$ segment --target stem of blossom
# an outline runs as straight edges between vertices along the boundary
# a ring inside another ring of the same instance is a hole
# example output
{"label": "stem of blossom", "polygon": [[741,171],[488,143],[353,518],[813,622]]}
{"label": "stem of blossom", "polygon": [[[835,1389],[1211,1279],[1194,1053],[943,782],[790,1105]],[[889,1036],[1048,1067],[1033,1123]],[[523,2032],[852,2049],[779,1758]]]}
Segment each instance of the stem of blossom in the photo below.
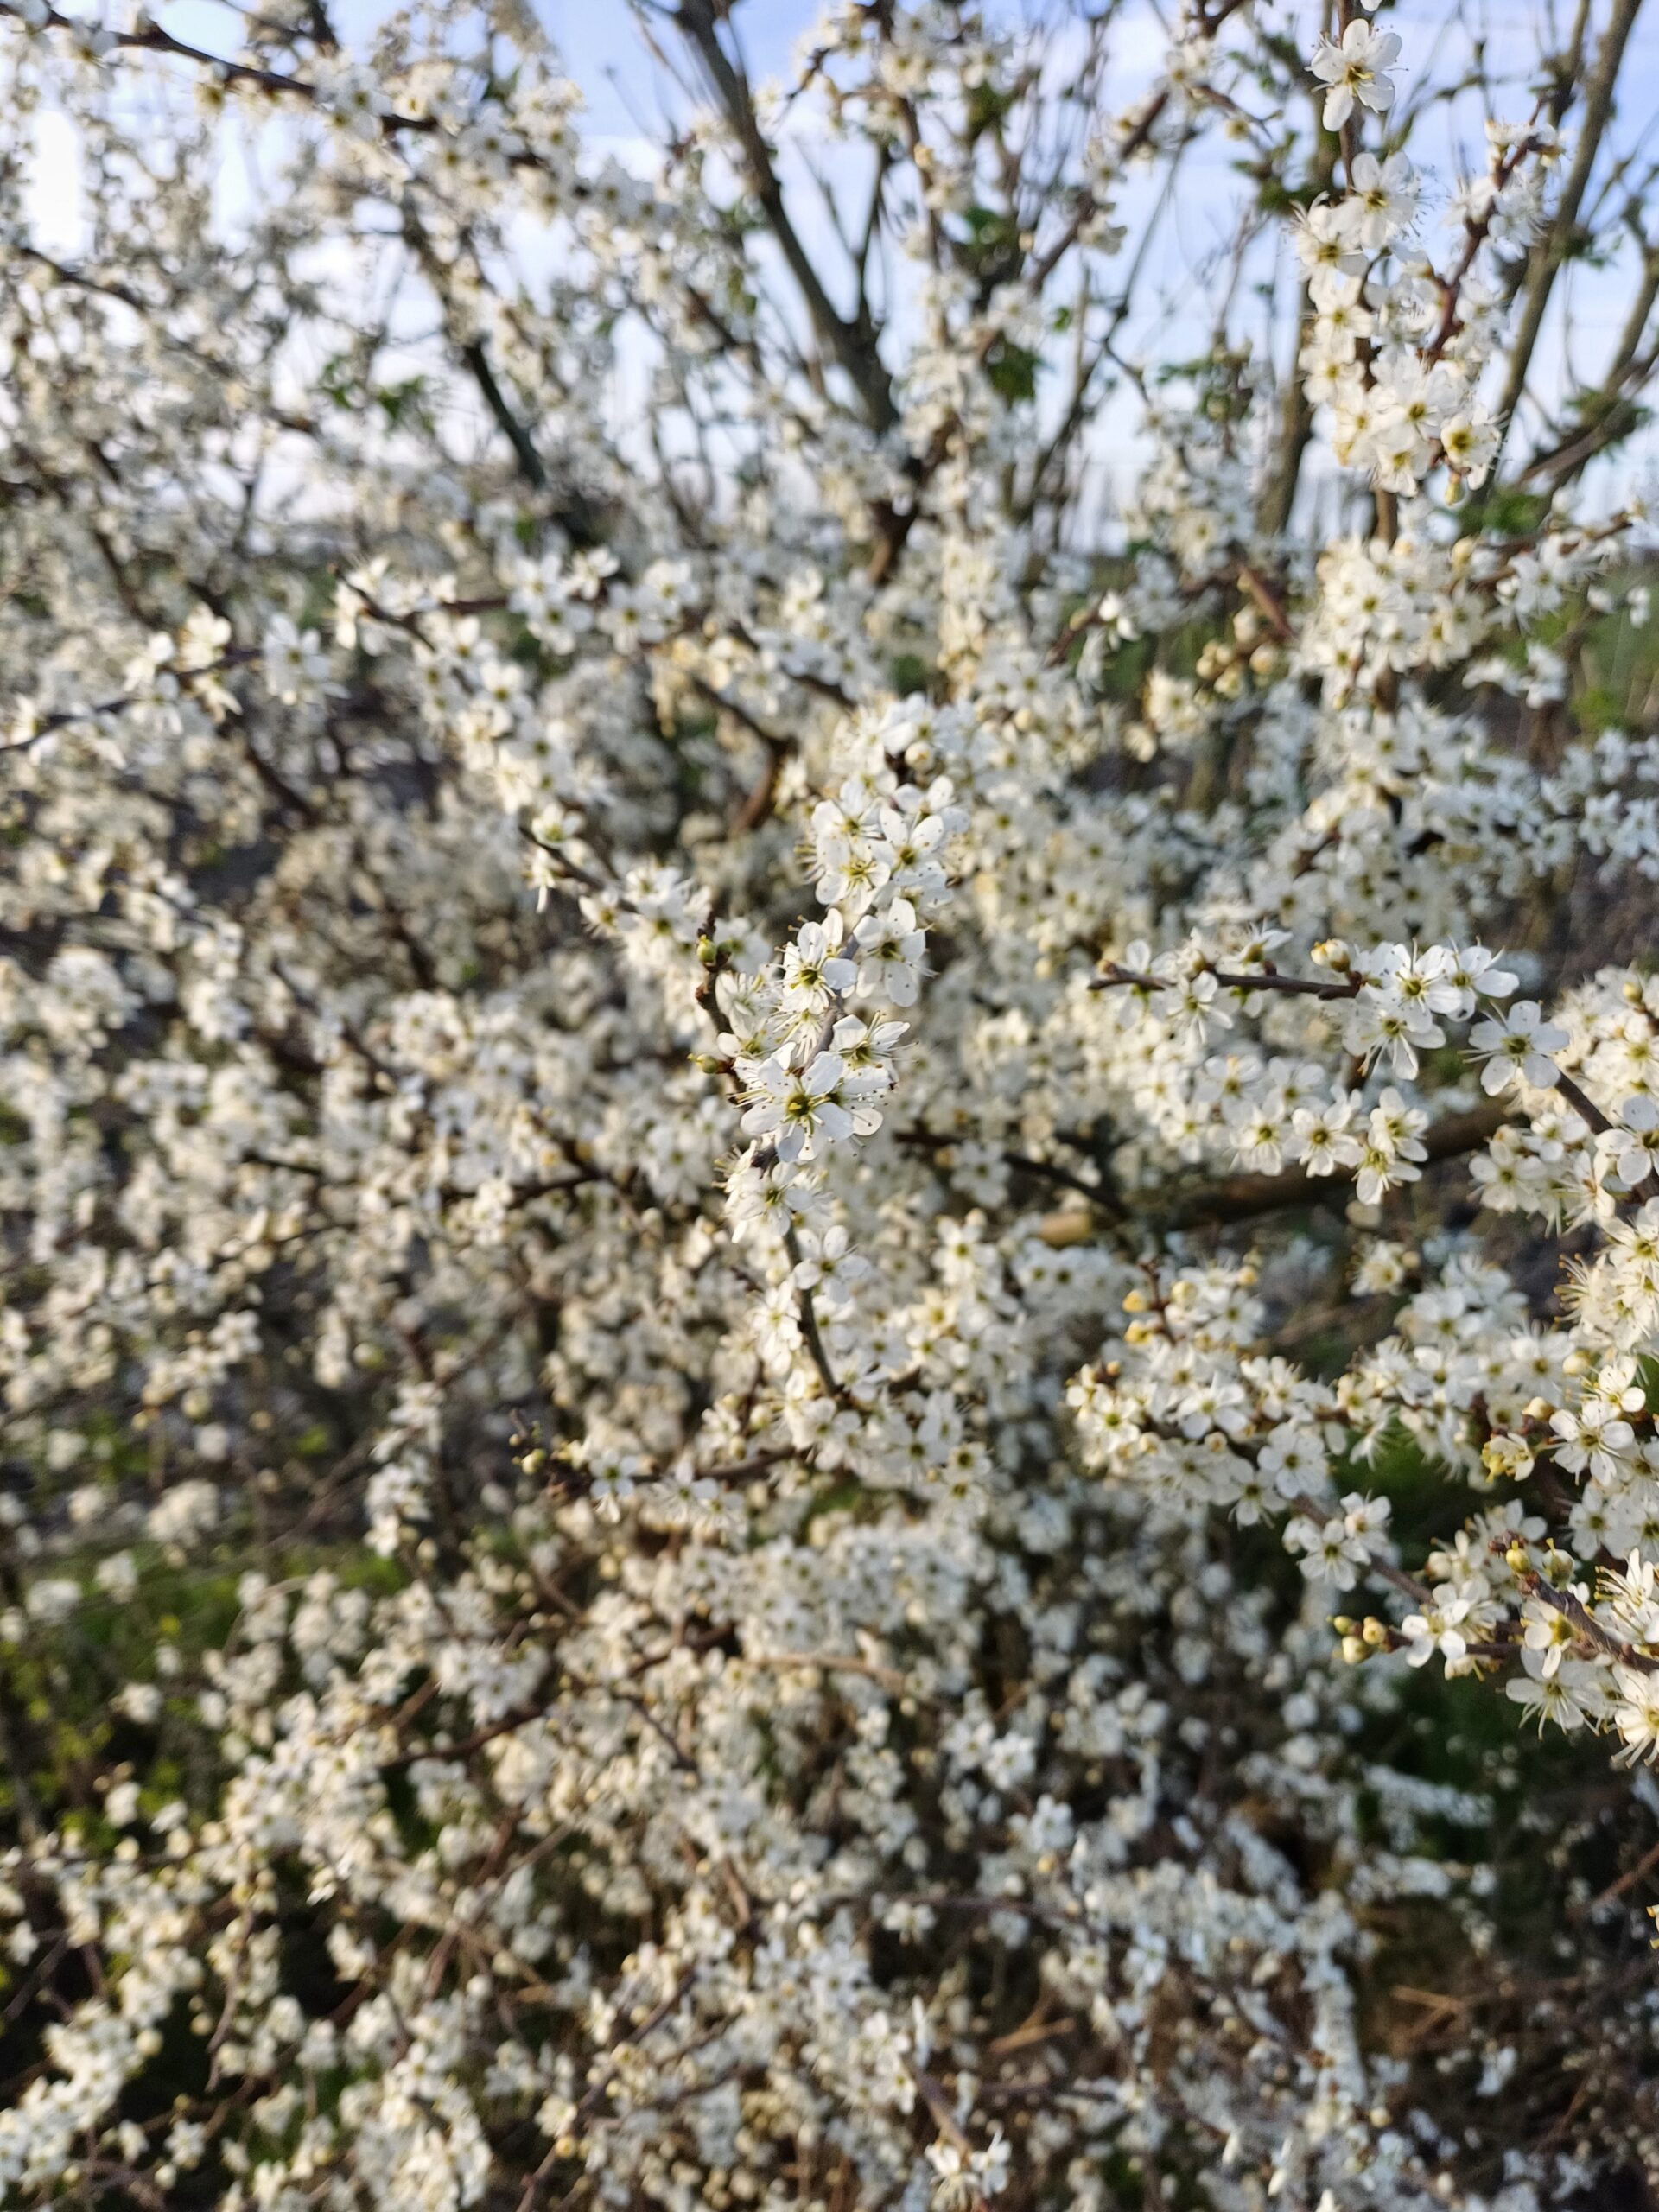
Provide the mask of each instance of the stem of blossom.
{"label": "stem of blossom", "polygon": [[[1368,1570],[1420,1605],[1432,1604],[1433,1592],[1428,1585],[1394,1565],[1385,1555],[1367,1548]],[[1291,1512],[1301,1514],[1322,1528],[1325,1522],[1336,1516],[1331,1502],[1322,1504],[1303,1492],[1290,1497],[1286,1502]]]}
{"label": "stem of blossom", "polygon": [[[1357,973],[1342,982],[1323,982],[1314,979],[1283,976],[1270,968],[1238,974],[1206,966],[1198,972],[1211,974],[1223,987],[1246,992],[1262,990],[1310,996],[1324,1000],[1344,1000],[1357,996],[1364,980]],[[1183,979],[1126,970],[1115,963],[1108,963],[1102,973],[1091,980],[1090,989],[1098,990],[1123,986],[1160,990],[1179,988]]]}
{"label": "stem of blossom", "polygon": [[[839,1403],[844,1394],[835,1378],[817,1321],[811,1288],[800,1288],[798,1293],[798,1311],[803,1336],[817,1373],[828,1395]],[[792,1224],[785,1231],[785,1247],[792,1268],[800,1265],[803,1256],[796,1230]]]}
{"label": "stem of blossom", "polygon": [[[1535,250],[1519,327],[1510,346],[1505,383],[1495,409],[1500,442],[1505,440],[1522,396],[1554,283],[1573,238],[1579,213],[1611,111],[1614,92],[1624,51],[1641,0],[1615,0],[1587,89],[1584,116],[1569,170],[1546,237]],[[1501,442],[1493,468],[1503,451]]]}
{"label": "stem of blossom", "polygon": [[[7,2027],[25,2011],[37,1993],[48,1980],[69,1947],[68,1931],[62,1931],[42,1950],[41,1957],[0,2014],[0,2030]],[[40,1832],[37,1823],[29,1839]]]}
{"label": "stem of blossom", "polygon": [[1497,188],[1479,217],[1465,221],[1465,245],[1458,263],[1448,277],[1439,280],[1443,297],[1441,316],[1423,355],[1430,362],[1438,360],[1458,328],[1462,287],[1490,231],[1493,217],[1500,203],[1501,191],[1510,181],[1523,159],[1538,150],[1540,142],[1529,135],[1496,163],[1492,175]]}
{"label": "stem of blossom", "polygon": [[560,870],[585,888],[595,893],[605,893],[609,888],[601,880],[571,860],[561,849],[548,844],[525,825],[521,825],[521,833],[528,842],[555,861]]}
{"label": "stem of blossom", "polygon": [[[1086,1198],[1093,1206],[1114,1220],[1123,1220],[1126,1210],[1119,1196],[1103,1182],[1091,1182],[1058,1163],[1006,1148],[1000,1156],[1009,1168],[1077,1192]],[[923,1129],[895,1131],[894,1141],[904,1147],[935,1153],[949,1151],[965,1140],[955,1135]]]}
{"label": "stem of blossom", "polygon": [[1614,1901],[1645,1878],[1659,1863],[1659,1841],[1655,1841],[1637,1863],[1608,1885],[1574,1915],[1575,1919],[1585,1920],[1592,1918],[1600,1908]]}
{"label": "stem of blossom", "polygon": [[[561,2154],[556,2139],[538,2164],[529,2175],[518,2202],[517,2212],[531,2212],[537,2196],[544,2183],[560,2160]],[[584,2175],[580,2180],[587,2180]]]}
{"label": "stem of blossom", "polygon": [[[105,717],[128,710],[134,702],[134,694],[125,694],[85,707],[59,709],[41,717],[35,727],[26,735],[0,747],[0,755],[26,752],[49,734],[76,724],[92,723]],[[262,647],[236,648],[201,668],[168,670],[188,683],[230,668],[245,665],[263,658]]]}
{"label": "stem of blossom", "polygon": [[746,80],[731,62],[716,34],[716,11],[710,0],[680,0],[676,20],[703,64],[728,124],[741,149],[752,188],[808,308],[814,327],[853,384],[876,431],[886,432],[898,419],[889,379],[877,352],[873,331],[860,329],[837,314],[789,217],[771,151],[760,126]]}
{"label": "stem of blossom", "polygon": [[732,834],[742,834],[758,828],[772,812],[780,768],[791,748],[790,741],[767,728],[747,708],[725,693],[701,675],[692,671],[687,677],[692,688],[718,711],[732,717],[760,741],[766,750],[766,761],[761,774],[734,813],[730,825]]}
{"label": "stem of blossom", "polygon": [[[970,2142],[950,2108],[940,2085],[925,2069],[910,2061],[910,2071],[942,2136],[966,2154],[971,2148]],[[982,2204],[983,2200],[976,2197],[975,2202]]]}
{"label": "stem of blossom", "polygon": [[1295,633],[1279,594],[1249,563],[1243,563],[1238,569],[1237,580],[1239,587],[1264,616],[1281,642],[1293,642]]}
{"label": "stem of blossom", "polygon": [[[636,2045],[645,2038],[678,2006],[702,1970],[701,1961],[690,1967],[672,1992],[654,2007],[639,2024],[618,2040]],[[575,2110],[578,2121],[588,2116],[600,2102],[617,2069],[613,2063],[591,2082]]]}
{"label": "stem of blossom", "polygon": [[892,1694],[918,1694],[902,1671],[847,1654],[786,1653],[757,1655],[744,1653],[743,1663],[758,1669],[787,1670],[804,1669],[860,1675],[875,1681]]}
{"label": "stem of blossom", "polygon": [[1570,1621],[1586,1640],[1630,1669],[1644,1673],[1659,1673],[1659,1658],[1639,1651],[1608,1631],[1571,1591],[1558,1589],[1540,1573],[1531,1570],[1520,1578],[1529,1594]]}
{"label": "stem of blossom", "polygon": [[461,357],[471,374],[493,418],[512,448],[520,473],[534,491],[545,490],[547,474],[527,429],[515,417],[497,381],[482,340],[474,340],[461,346]]}
{"label": "stem of blossom", "polygon": [[1610,1130],[1614,1125],[1577,1083],[1574,1079],[1557,1068],[1554,1084],[1592,1131],[1600,1134]]}
{"label": "stem of blossom", "polygon": [[[1314,1179],[1298,1170],[1279,1174],[1243,1174],[1205,1186],[1180,1199],[1159,1218],[1168,1228],[1194,1227],[1205,1224],[1227,1224],[1299,1205],[1346,1205],[1352,1192],[1352,1177],[1347,1173]],[[1424,1131],[1421,1138],[1428,1160],[1439,1161],[1477,1150],[1510,1118],[1510,1109],[1503,1102],[1492,1101],[1462,1113],[1445,1116]]]}
{"label": "stem of blossom", "polygon": [[1642,425],[1636,396],[1649,385],[1659,365],[1659,343],[1620,363],[1599,387],[1576,396],[1592,418],[1589,429],[1532,456],[1516,480],[1522,485],[1539,479],[1553,493],[1557,492],[1607,447],[1619,442]]}

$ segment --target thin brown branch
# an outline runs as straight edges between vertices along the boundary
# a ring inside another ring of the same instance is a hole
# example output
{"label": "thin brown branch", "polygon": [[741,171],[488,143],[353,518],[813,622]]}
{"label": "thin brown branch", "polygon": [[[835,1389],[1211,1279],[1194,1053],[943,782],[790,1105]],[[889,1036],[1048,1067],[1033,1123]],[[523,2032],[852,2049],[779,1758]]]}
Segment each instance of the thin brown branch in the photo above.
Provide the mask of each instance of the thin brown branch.
{"label": "thin brown branch", "polygon": [[751,188],[802,296],[817,333],[855,388],[871,424],[879,433],[890,429],[898,420],[890,381],[878,353],[873,332],[842,316],[834,307],[788,213],[772,152],[760,128],[747,80],[728,56],[718,35],[716,10],[711,0],[681,0],[675,20],[700,59],[726,121],[741,150]]}
{"label": "thin brown branch", "polygon": [[[1165,1228],[1227,1225],[1296,1206],[1343,1206],[1351,1199],[1353,1185],[1350,1174],[1316,1178],[1294,1171],[1278,1174],[1243,1174],[1224,1179],[1185,1196],[1158,1217]],[[1438,1161],[1479,1149],[1508,1118],[1509,1108],[1496,1100],[1432,1123],[1421,1138],[1428,1160]]]}
{"label": "thin brown branch", "polygon": [[1617,81],[1641,0],[1616,0],[1594,64],[1573,156],[1554,217],[1530,260],[1519,327],[1510,348],[1505,381],[1497,408],[1501,435],[1505,435],[1525,388],[1531,363],[1556,279],[1574,239],[1580,210],[1611,113]]}

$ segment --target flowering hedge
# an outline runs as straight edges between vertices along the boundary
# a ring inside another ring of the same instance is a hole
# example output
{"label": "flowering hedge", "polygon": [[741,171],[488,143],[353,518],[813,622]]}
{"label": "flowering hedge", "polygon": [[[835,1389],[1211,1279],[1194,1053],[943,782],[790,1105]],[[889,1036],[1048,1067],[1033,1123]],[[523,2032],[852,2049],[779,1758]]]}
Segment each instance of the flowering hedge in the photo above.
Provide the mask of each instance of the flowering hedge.
{"label": "flowering hedge", "polygon": [[[1618,121],[1636,0],[1586,7],[1527,82],[1461,35],[1199,0],[1130,96],[1128,18],[837,0],[783,89],[752,82],[728,8],[688,0],[641,16],[684,91],[649,166],[583,144],[575,91],[526,10],[411,4],[346,47],[321,0],[246,13],[234,50],[186,20],[0,0],[0,562],[6,868],[0,874],[0,2202],[284,2211],[1032,2206],[1638,2208],[1659,2165],[1650,1896],[1659,1726],[1659,982],[1650,969],[1659,797],[1638,512],[1622,496],[1658,346],[1642,152]],[[1138,321],[1194,167],[1231,226],[1158,354]],[[1569,308],[1580,263],[1628,287],[1593,384]],[[31,179],[37,118],[73,142],[80,245]],[[1423,137],[1471,113],[1484,141],[1461,184]],[[1094,489],[1103,440],[1136,480],[1109,528]]]}

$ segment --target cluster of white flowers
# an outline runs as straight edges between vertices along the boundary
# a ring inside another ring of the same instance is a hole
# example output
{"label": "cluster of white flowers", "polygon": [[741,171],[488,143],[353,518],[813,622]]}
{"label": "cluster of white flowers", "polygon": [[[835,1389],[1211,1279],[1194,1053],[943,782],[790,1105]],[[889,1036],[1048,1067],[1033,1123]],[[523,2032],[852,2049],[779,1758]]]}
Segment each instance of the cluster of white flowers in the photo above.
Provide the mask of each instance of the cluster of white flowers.
{"label": "cluster of white flowers", "polygon": [[[1522,403],[1565,262],[1624,251],[1605,212],[1636,190],[1611,99],[1633,10],[1586,10],[1524,123],[1484,113],[1484,150],[1449,200],[1408,148],[1427,116],[1486,104],[1484,45],[1441,67],[1344,3],[1322,27],[1223,0],[1188,5],[1154,83],[1121,103],[1111,9],[1038,29],[951,0],[830,6],[783,92],[750,82],[728,5],[652,12],[709,104],[677,115],[654,166],[583,144],[577,92],[526,10],[423,0],[348,48],[324,0],[246,15],[241,50],[208,53],[191,17],[0,0],[7,132],[0,161],[0,2203],[297,2212],[757,2212],[1206,2206],[1217,2212],[1512,2212],[1640,2202],[1659,2161],[1655,1976],[1641,1943],[1659,1790],[1659,979],[1650,973],[1659,804],[1637,510],[1580,483],[1639,425],[1654,256],[1606,378],[1540,429]],[[1188,159],[1244,142],[1234,279],[1278,251],[1297,293],[1283,389],[1251,365],[1230,292],[1210,353],[1154,372],[1123,329]],[[22,171],[48,108],[84,164],[81,246],[42,240]],[[1089,493],[1090,430],[1133,397],[1151,455],[1111,537]],[[820,239],[798,186],[818,157],[835,219]],[[280,181],[227,208],[228,157]]]}

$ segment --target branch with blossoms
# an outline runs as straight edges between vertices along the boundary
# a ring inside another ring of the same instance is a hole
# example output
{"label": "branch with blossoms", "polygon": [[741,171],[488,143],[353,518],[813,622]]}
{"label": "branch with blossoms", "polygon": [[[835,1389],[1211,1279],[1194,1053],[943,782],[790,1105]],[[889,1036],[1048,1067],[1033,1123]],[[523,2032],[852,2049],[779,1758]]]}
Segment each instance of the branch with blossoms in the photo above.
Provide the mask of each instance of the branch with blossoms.
{"label": "branch with blossoms", "polygon": [[[645,121],[619,154],[536,22],[442,0],[354,33],[321,6],[246,16],[224,48],[178,12],[84,22],[49,0],[0,0],[1,171],[23,176],[41,115],[79,208],[71,256],[24,192],[0,238],[0,687],[14,700],[0,894],[0,2195],[472,2212],[618,2202],[1020,2212],[1169,2200],[1457,2212],[1619,2197],[1659,2137],[1649,1986],[1628,1939],[1653,1873],[1646,1785],[1535,1749],[1528,1724],[1659,1755],[1659,989],[1644,965],[1659,830],[1642,525],[1599,454],[1639,467],[1655,278],[1625,0],[1589,0],[1562,55],[1336,12],[838,4],[767,82],[744,0],[647,10]],[[1626,303],[1587,394],[1553,315],[1564,239]],[[1400,1956],[1439,1961],[1433,2038],[1394,2017]],[[1554,419],[1494,406],[1518,372]]]}

